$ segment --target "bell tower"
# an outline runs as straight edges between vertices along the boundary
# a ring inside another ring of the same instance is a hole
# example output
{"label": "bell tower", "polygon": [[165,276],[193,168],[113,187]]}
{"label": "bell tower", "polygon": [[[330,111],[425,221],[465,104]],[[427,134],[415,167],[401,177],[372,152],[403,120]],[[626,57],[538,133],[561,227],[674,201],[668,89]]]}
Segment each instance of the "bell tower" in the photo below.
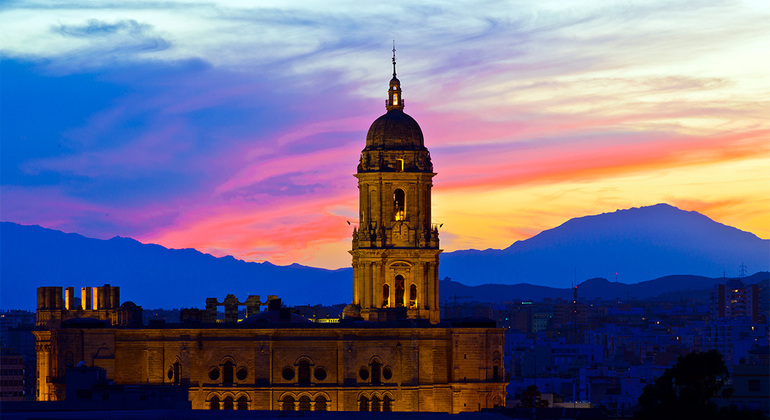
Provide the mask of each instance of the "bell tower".
{"label": "bell tower", "polygon": [[395,47],[393,53],[393,77],[389,83],[386,113],[373,122],[367,134],[366,145],[361,154],[356,176],[359,190],[359,227],[354,229],[352,245],[353,285],[353,304],[360,309],[360,317],[370,321],[382,321],[403,318],[426,319],[433,323],[439,323],[438,279],[439,249],[438,228],[431,223],[431,191],[434,174],[429,152],[425,146],[422,131],[415,120],[403,112],[404,106],[400,82],[396,76]]}

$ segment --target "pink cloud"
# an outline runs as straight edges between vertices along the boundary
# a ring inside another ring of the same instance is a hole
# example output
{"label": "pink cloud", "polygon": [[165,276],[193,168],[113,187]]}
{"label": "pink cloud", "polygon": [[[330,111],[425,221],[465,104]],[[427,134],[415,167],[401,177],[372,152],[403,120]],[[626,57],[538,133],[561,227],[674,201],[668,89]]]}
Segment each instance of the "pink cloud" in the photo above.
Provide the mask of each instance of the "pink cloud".
{"label": "pink cloud", "polygon": [[727,161],[759,156],[766,151],[769,132],[764,130],[726,134],[703,138],[695,138],[682,136],[674,137],[669,136],[628,143],[611,143],[606,139],[578,141],[567,144],[560,143],[537,150],[503,150],[466,152],[462,155],[449,158],[447,164],[452,167],[448,178],[437,184],[437,188],[449,189],[462,188],[494,188],[498,186],[532,182],[552,182],[568,180],[584,180],[637,172],[659,170],[667,167]]}

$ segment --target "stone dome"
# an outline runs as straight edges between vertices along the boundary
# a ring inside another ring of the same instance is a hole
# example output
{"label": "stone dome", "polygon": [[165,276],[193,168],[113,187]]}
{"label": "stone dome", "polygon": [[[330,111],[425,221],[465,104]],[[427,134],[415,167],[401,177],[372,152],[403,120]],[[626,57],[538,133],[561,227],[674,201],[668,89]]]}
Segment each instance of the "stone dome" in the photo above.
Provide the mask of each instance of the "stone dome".
{"label": "stone dome", "polygon": [[358,305],[351,303],[346,306],[343,310],[342,315],[343,319],[360,319],[361,317],[360,312],[360,308]]}
{"label": "stone dome", "polygon": [[365,150],[425,150],[422,130],[417,122],[410,116],[405,113],[400,109],[392,109],[373,122],[368,131]]}

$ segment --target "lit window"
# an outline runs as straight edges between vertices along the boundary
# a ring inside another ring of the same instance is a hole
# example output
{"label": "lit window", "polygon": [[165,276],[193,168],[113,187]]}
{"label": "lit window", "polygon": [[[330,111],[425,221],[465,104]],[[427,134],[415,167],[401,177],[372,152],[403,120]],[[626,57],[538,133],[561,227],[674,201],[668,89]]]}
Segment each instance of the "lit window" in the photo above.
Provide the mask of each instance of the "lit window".
{"label": "lit window", "polygon": [[404,220],[406,219],[405,214],[405,195],[404,191],[400,189],[396,189],[394,192],[394,219],[397,221]]}
{"label": "lit window", "polygon": [[382,307],[384,307],[384,308],[389,306],[389,297],[390,299],[389,292],[389,287],[388,283],[383,285],[382,294]]}

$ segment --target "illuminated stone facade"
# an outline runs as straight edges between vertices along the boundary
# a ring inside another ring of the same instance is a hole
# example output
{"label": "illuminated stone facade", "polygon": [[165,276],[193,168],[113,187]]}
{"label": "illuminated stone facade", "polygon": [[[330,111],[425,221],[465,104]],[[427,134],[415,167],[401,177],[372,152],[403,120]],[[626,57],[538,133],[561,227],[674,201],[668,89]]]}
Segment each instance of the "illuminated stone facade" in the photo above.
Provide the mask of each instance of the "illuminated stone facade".
{"label": "illuminated stone facade", "polygon": [[359,307],[362,319],[373,321],[388,319],[392,308],[406,308],[408,318],[427,319],[434,323],[439,322],[438,280],[439,248],[438,230],[431,220],[431,195],[433,168],[429,152],[425,146],[422,131],[415,120],[403,112],[404,104],[399,80],[396,76],[394,59],[394,73],[389,85],[386,114],[374,121],[367,134],[366,145],[361,154],[357,172],[359,195],[359,227],[353,233],[353,303]]}
{"label": "illuminated stone facade", "polygon": [[62,322],[72,319],[83,318],[90,318],[109,322],[112,325],[126,326],[132,324],[141,324],[142,318],[142,308],[131,302],[120,303],[120,287],[106,285],[98,287],[81,287],[80,292],[80,297],[75,297],[75,287],[38,287],[37,295],[36,325],[42,328],[51,329],[58,328]]}
{"label": "illuminated stone facade", "polygon": [[378,324],[375,328],[365,321],[328,325],[288,321],[274,322],[264,329],[246,322],[223,328],[187,328],[180,326],[165,328],[116,328],[72,323],[51,331],[38,331],[38,367],[41,377],[39,400],[59,400],[65,394],[63,376],[65,366],[84,360],[87,366],[100,366],[106,369],[108,378],[119,384],[177,384],[188,386],[193,409],[238,408],[239,400],[243,408],[263,410],[295,409],[425,411],[472,411],[505,403],[501,352],[503,348],[501,331],[486,324],[428,325],[405,327],[399,322]]}
{"label": "illuminated stone facade", "polygon": [[[360,224],[353,234],[353,302],[344,309],[345,318],[337,324],[316,324],[278,307],[255,313],[240,322],[208,323],[205,316],[194,322],[163,326],[139,326],[117,327],[110,317],[99,317],[103,321],[73,318],[50,330],[35,332],[38,342],[39,400],[60,400],[65,394],[63,377],[66,366],[83,361],[89,366],[102,366],[115,384],[176,384],[189,387],[189,396],[194,409],[322,410],[359,411],[438,411],[456,413],[503,405],[505,401],[505,382],[502,355],[504,344],[503,332],[489,319],[439,320],[438,290],[439,241],[437,227],[431,223],[431,193],[433,169],[419,125],[403,111],[400,83],[396,77],[395,70],[388,91],[387,113],[372,123],[356,174],[360,193]],[[210,298],[207,313],[219,303]],[[230,306],[239,304],[233,295]]]}

